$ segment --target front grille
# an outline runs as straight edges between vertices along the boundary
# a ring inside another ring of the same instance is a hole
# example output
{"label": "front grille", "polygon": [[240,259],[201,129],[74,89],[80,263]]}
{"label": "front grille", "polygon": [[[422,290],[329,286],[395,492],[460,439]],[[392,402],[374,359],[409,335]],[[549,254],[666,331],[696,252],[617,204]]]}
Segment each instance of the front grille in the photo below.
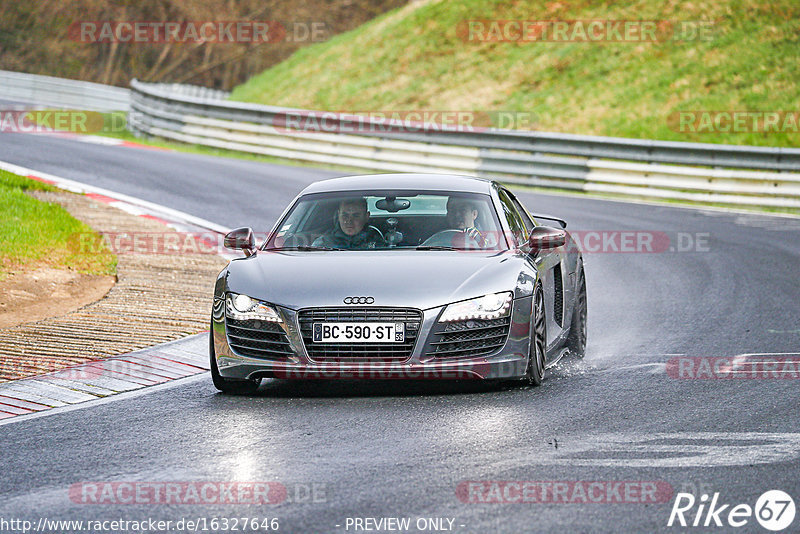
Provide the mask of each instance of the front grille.
{"label": "front grille", "polygon": [[[423,314],[418,310],[402,308],[317,308],[302,310],[298,313],[298,317],[301,333],[309,358],[316,362],[341,362],[345,363],[362,362],[398,362],[407,360],[411,355],[417,338]],[[313,326],[314,322],[405,322],[405,341],[400,343],[313,343]]]}
{"label": "front grille", "polygon": [[290,347],[290,343],[284,331],[278,323],[253,320],[238,320],[227,317],[226,322],[226,329],[229,345],[234,352],[243,356],[272,360],[283,360],[292,355],[293,353]]}
{"label": "front grille", "polygon": [[488,355],[500,349],[505,343],[509,333],[511,317],[489,320],[470,320],[438,324],[427,356],[439,359],[461,359]]}
{"label": "front grille", "polygon": [[558,325],[563,326],[563,283],[561,269],[561,265],[559,264],[553,269],[554,291],[554,320]]}

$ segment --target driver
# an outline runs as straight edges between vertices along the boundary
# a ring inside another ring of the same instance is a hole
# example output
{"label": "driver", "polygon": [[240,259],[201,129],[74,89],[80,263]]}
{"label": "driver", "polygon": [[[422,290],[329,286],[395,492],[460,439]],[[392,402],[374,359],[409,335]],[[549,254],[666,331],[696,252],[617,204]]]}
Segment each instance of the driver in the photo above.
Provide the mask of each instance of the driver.
{"label": "driver", "polygon": [[447,213],[446,217],[449,228],[462,231],[468,236],[475,240],[480,246],[484,245],[485,241],[484,237],[476,227],[475,222],[478,216],[478,208],[475,202],[465,198],[453,197],[449,197],[446,205]]}
{"label": "driver", "polygon": [[385,241],[376,229],[367,225],[370,215],[367,209],[367,203],[365,197],[356,197],[342,200],[337,209],[335,227],[319,237],[313,242],[311,246],[353,249],[363,249],[381,247],[385,246]]}

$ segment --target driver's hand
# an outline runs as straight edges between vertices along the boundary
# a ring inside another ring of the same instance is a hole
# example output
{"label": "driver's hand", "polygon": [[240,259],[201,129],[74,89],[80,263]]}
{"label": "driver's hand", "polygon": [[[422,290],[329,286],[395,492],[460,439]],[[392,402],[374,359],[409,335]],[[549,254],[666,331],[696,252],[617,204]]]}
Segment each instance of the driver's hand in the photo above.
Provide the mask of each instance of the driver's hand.
{"label": "driver's hand", "polygon": [[485,244],[485,240],[481,233],[474,227],[464,228],[464,233],[471,238],[482,248]]}

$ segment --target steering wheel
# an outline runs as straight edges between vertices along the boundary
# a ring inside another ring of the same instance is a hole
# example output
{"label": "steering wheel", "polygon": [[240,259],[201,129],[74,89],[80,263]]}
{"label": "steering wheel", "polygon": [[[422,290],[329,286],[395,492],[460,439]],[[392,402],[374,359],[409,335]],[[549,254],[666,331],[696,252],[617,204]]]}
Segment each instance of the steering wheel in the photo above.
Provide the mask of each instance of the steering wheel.
{"label": "steering wheel", "polygon": [[480,248],[480,245],[476,239],[466,233],[462,230],[450,229],[437,232],[424,241],[420,246],[441,246],[459,248]]}
{"label": "steering wheel", "polygon": [[370,225],[365,228],[375,233],[379,236],[381,240],[385,242],[385,239],[383,233],[376,227],[372,225]]}

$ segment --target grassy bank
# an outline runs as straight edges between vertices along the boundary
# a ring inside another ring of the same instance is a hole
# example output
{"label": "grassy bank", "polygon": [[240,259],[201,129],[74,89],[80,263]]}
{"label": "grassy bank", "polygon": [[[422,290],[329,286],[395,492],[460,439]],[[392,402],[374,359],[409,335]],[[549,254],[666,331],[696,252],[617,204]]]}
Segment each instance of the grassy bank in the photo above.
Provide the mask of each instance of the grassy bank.
{"label": "grassy bank", "polygon": [[28,195],[26,191],[44,191],[55,190],[50,186],[0,169],[0,235],[4,236],[0,241],[0,279],[10,271],[31,264],[69,269],[88,274],[114,274],[116,266],[116,258],[108,249],[82,253],[79,244],[81,235],[92,235],[95,240],[98,236],[89,226],[74,218],[59,205],[38,200]]}
{"label": "grassy bank", "polygon": [[[730,0],[695,2],[632,0],[610,3],[589,2],[506,2],[502,0],[425,1],[392,11],[352,31],[296,52],[292,57],[254,77],[233,91],[233,100],[314,109],[362,111],[443,110],[484,111],[500,110],[528,112],[534,117],[536,130],[683,141],[774,146],[800,146],[800,133],[719,132],[697,133],[676,123],[677,112],[796,111],[800,108],[800,34],[798,28],[800,5],[794,0],[777,0],[771,3]],[[480,42],[463,29],[468,20],[581,21],[683,21],[690,28],[708,28],[693,37],[688,30],[676,40],[659,31],[656,42],[579,42],[571,38],[561,42]]]}

